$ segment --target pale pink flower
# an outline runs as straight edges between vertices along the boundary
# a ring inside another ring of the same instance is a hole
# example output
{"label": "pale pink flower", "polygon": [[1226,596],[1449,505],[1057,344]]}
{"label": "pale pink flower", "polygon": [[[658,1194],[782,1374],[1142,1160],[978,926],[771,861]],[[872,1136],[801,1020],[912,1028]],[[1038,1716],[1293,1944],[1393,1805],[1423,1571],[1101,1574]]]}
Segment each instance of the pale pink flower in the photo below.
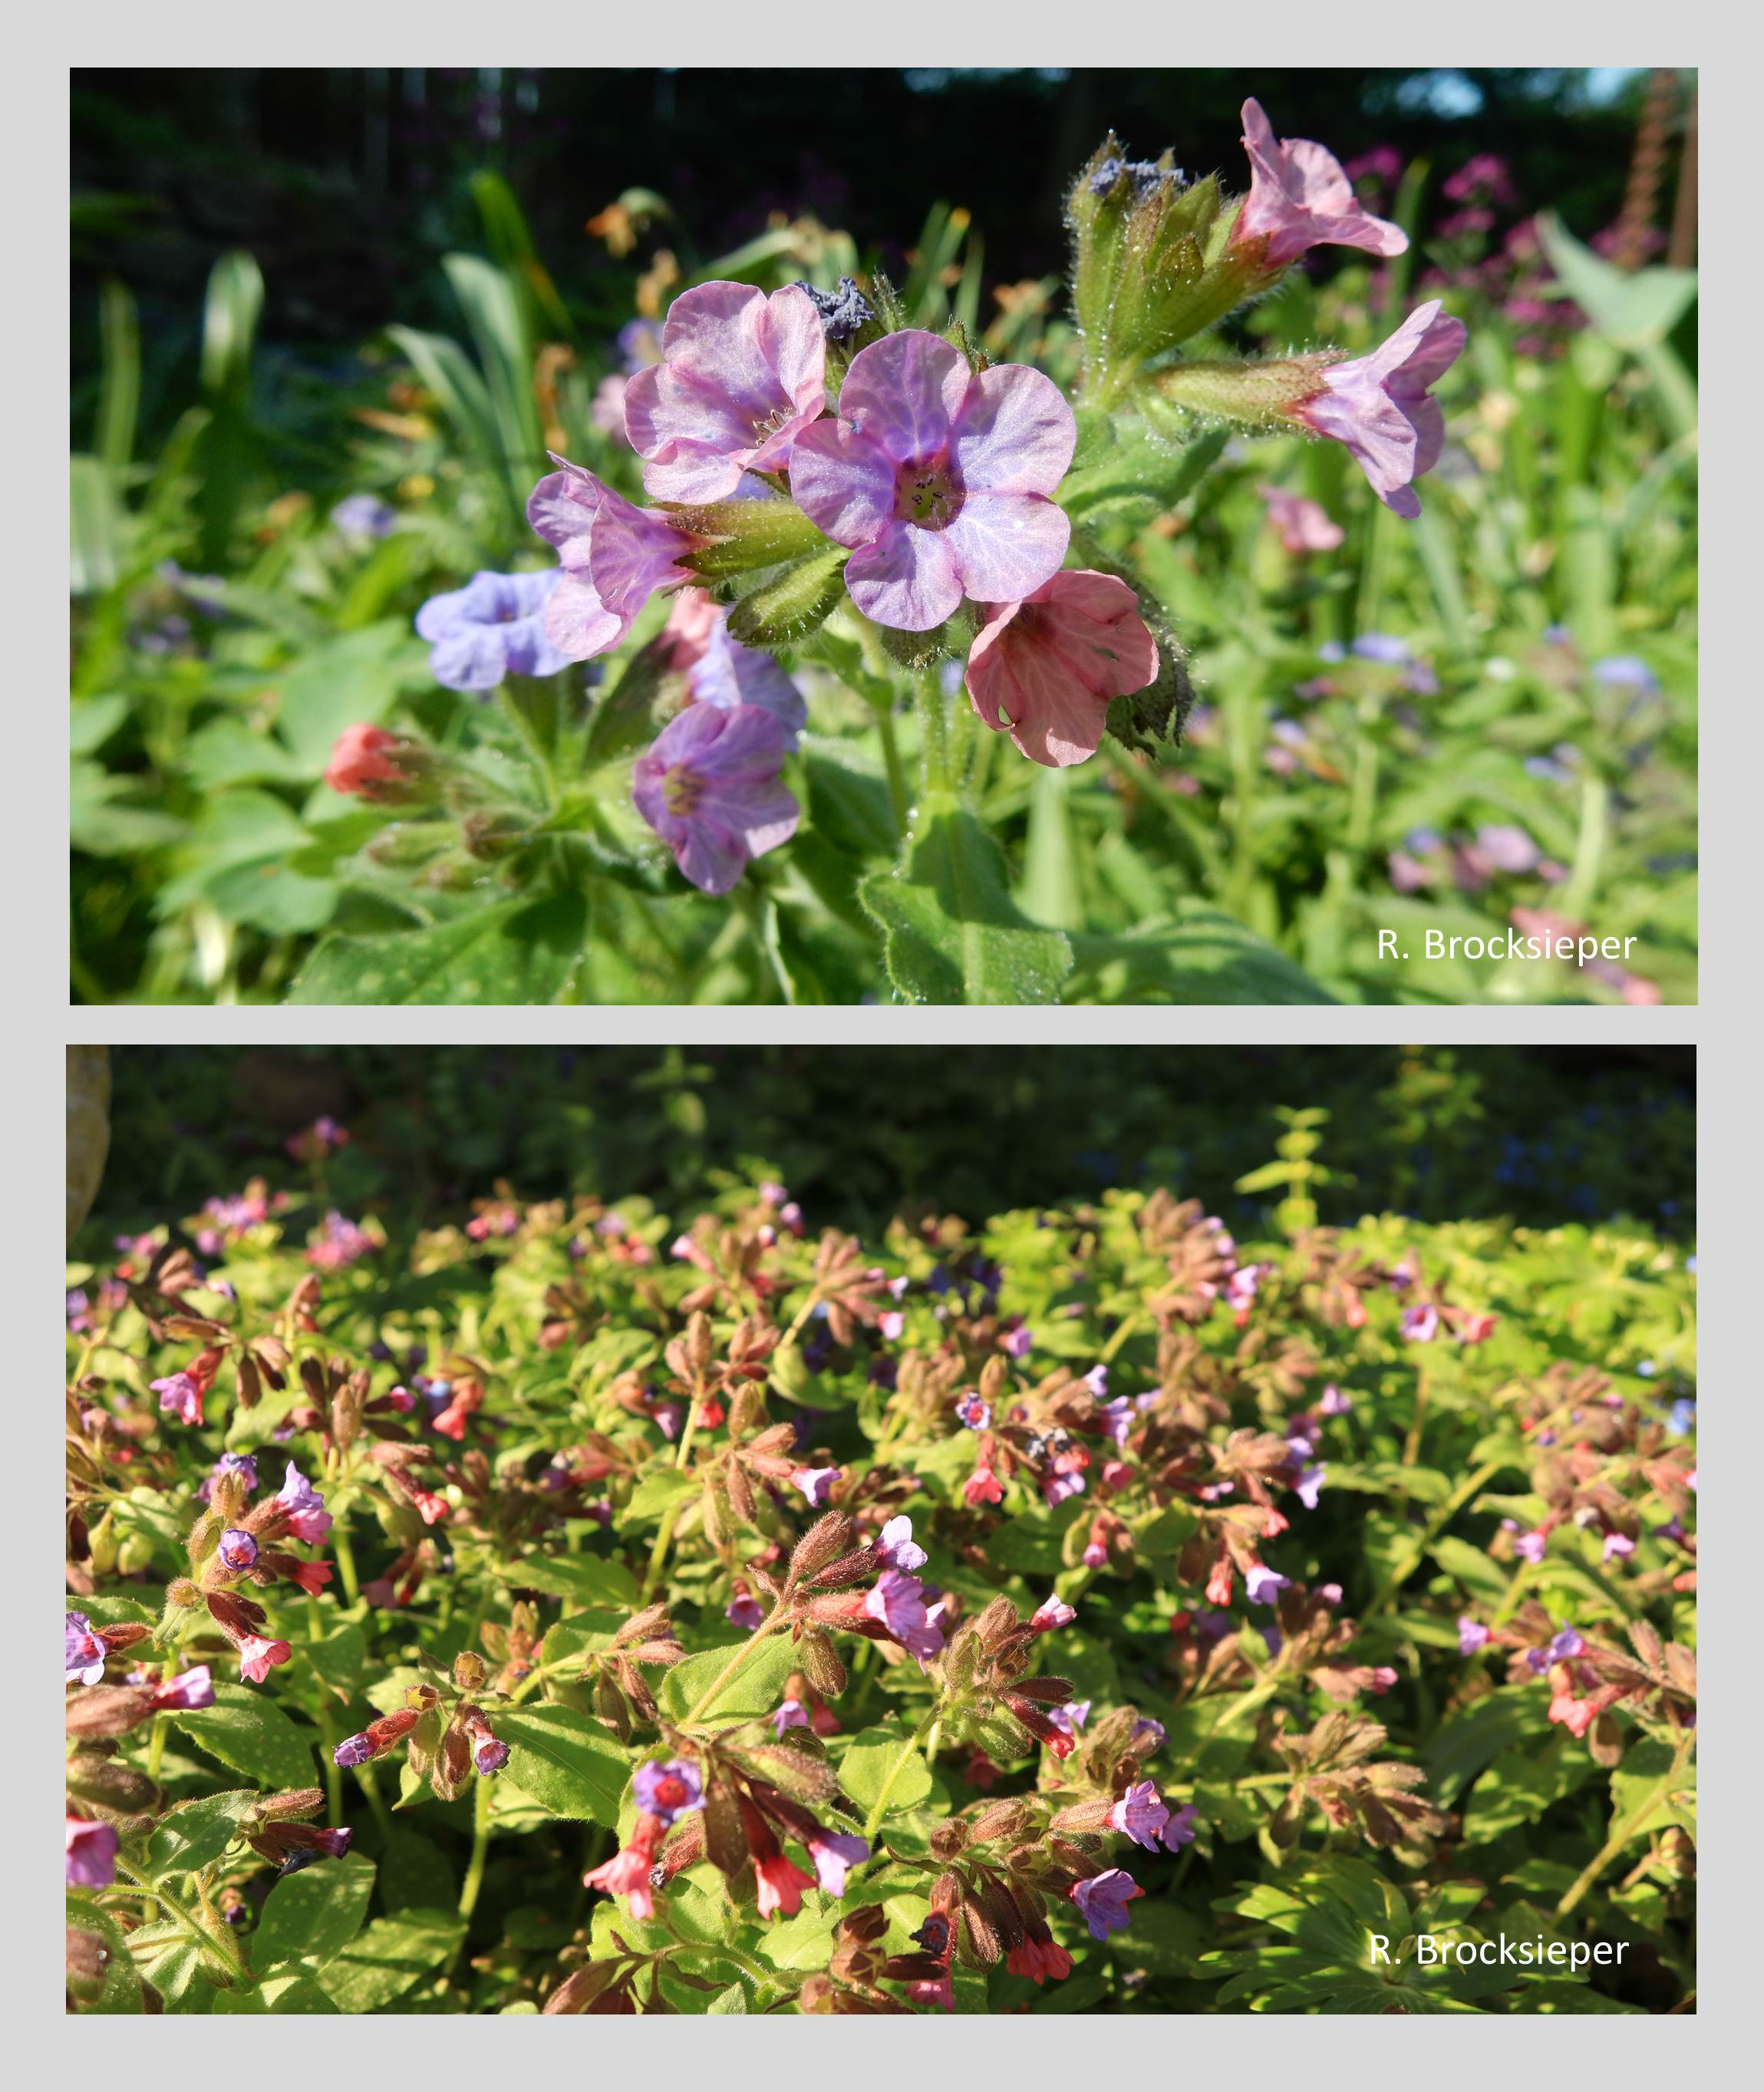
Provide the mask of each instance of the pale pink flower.
{"label": "pale pink flower", "polygon": [[1008,730],[1018,751],[1045,767],[1066,767],[1095,754],[1105,729],[1109,699],[1143,689],[1156,677],[1159,662],[1156,642],[1139,614],[1137,597],[1126,581],[1090,570],[1061,571],[1022,601],[991,604],[971,648],[965,681],[975,710],[993,730]]}
{"label": "pale pink flower", "polygon": [[1321,370],[1321,389],[1294,409],[1295,418],[1316,433],[1342,441],[1352,453],[1381,500],[1394,512],[1412,521],[1421,511],[1412,483],[1437,463],[1444,443],[1444,415],[1429,391],[1458,357],[1467,338],[1464,322],[1445,313],[1437,298],[1420,305],[1394,334],[1369,357],[1338,362]]}
{"label": "pale pink flower", "polygon": [[1322,145],[1308,140],[1278,140],[1259,103],[1252,97],[1243,105],[1243,143],[1252,171],[1252,188],[1240,210],[1230,240],[1239,249],[1254,241],[1265,241],[1264,263],[1269,269],[1282,268],[1317,244],[1354,246],[1389,258],[1405,252],[1409,240],[1399,227],[1365,212],[1339,162]]}
{"label": "pale pink flower", "polygon": [[744,471],[787,470],[795,441],[824,408],[825,337],[813,300],[794,284],[768,294],[750,285],[718,280],[687,290],[670,307],[662,335],[662,361],[634,374],[625,384],[625,430],[633,447],[646,460],[645,486],[655,499],[685,503],[718,500],[733,494]]}
{"label": "pale pink flower", "polygon": [[924,330],[908,329],[869,345],[854,358],[841,388],[838,420],[819,422],[798,438],[791,464],[791,491],[798,504],[832,539],[854,549],[844,575],[851,598],[864,614],[897,629],[929,630],[953,614],[965,594],[989,604],[1022,601],[1057,574],[1070,537],[1068,519],[1050,498],[1070,465],[1077,438],[1074,412],[1049,378],[1024,365],[997,365],[977,374],[954,346]]}
{"label": "pale pink flower", "polygon": [[1333,550],[1342,544],[1345,533],[1318,501],[1266,484],[1256,489],[1267,506],[1269,518],[1286,550],[1295,555]]}

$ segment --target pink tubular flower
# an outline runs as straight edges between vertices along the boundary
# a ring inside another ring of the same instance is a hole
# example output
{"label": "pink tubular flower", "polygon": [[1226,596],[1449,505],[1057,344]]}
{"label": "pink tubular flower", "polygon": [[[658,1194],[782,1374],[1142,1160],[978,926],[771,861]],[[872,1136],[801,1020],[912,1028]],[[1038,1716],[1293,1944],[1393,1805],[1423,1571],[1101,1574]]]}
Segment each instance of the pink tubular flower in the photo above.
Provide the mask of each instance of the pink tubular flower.
{"label": "pink tubular flower", "polygon": [[1070,1973],[1073,1964],[1070,1953],[1049,1939],[1027,1941],[1011,1949],[1005,1960],[1008,1972],[1029,1977],[1039,1986],[1045,1979],[1061,1980]]}
{"label": "pink tubular flower", "polygon": [[707,893],[722,895],[736,885],[750,860],[780,845],[794,834],[800,815],[798,802],[780,780],[781,766],[795,737],[773,712],[746,702],[729,710],[696,702],[676,716],[635,765],[632,793],[639,813],[674,853],[681,875]]}
{"label": "pink tubular flower", "polygon": [[756,1864],[759,1913],[763,1918],[780,1910],[786,1917],[795,1916],[800,1908],[802,1889],[816,1887],[816,1878],[798,1868],[780,1852],[774,1852],[770,1856],[759,1860]]}
{"label": "pink tubular flower", "polygon": [[1000,1503],[1003,1498],[1003,1489],[995,1472],[988,1464],[981,1463],[963,1485],[964,1499],[970,1506],[976,1507],[984,1503]]}
{"label": "pink tubular flower", "polygon": [[371,724],[358,723],[345,727],[335,742],[323,780],[332,790],[372,800],[400,797],[410,781],[409,774],[398,759],[398,751],[409,751],[410,745],[397,734]]}
{"label": "pink tubular flower", "polygon": [[1139,613],[1137,597],[1126,581],[1090,570],[1061,571],[1022,601],[991,604],[971,648],[965,681],[975,711],[994,730],[1007,730],[1021,754],[1048,767],[1066,767],[1093,755],[1104,733],[1109,699],[1143,689],[1156,677],[1159,662],[1156,642]]}
{"label": "pink tubular flower", "polygon": [[109,1824],[67,1815],[66,1818],[66,1881],[68,1887],[100,1887],[111,1884],[115,1880],[115,1864],[119,1843],[117,1830]]}
{"label": "pink tubular flower", "polygon": [[288,1642],[270,1640],[255,1634],[245,1634],[238,1639],[236,1646],[240,1659],[241,1678],[260,1685],[266,1681],[270,1670],[288,1662],[292,1653]]}
{"label": "pink tubular flower", "polygon": [[1282,268],[1318,243],[1356,247],[1387,258],[1401,254],[1410,243],[1400,228],[1364,210],[1340,163],[1322,145],[1308,140],[1278,140],[1259,103],[1252,97],[1243,105],[1243,143],[1252,167],[1252,187],[1233,228],[1230,244],[1238,249],[1263,242],[1262,265],[1270,270]]}
{"label": "pink tubular flower", "polygon": [[1042,1602],[1031,1619],[1030,1626],[1035,1632],[1043,1633],[1067,1626],[1076,1616],[1075,1608],[1054,1593]]}
{"label": "pink tubular flower", "polygon": [[650,1877],[663,1827],[654,1817],[639,1815],[632,1845],[619,1851],[612,1859],[583,1875],[584,1886],[625,1897],[631,1916],[642,1921],[653,1915],[654,1904]]}
{"label": "pink tubular flower", "polygon": [[842,1476],[844,1470],[837,1467],[822,1468],[802,1468],[793,1471],[790,1478],[793,1484],[802,1492],[810,1506],[815,1509],[825,1508],[829,1502],[832,1487]]}
{"label": "pink tubular flower", "polygon": [[896,332],[862,350],[852,361],[841,390],[839,420],[820,422],[797,439],[790,484],[797,503],[832,540],[854,549],[844,576],[857,607],[879,623],[907,630],[929,630],[953,614],[965,595],[999,604],[1027,599],[1058,571],[1070,536],[1068,519],[1050,499],[1070,463],[1077,435],[1074,413],[1051,379],[1025,365],[997,365],[976,375],[958,348],[923,329]]}
{"label": "pink tubular flower", "polygon": [[1444,313],[1437,298],[1420,305],[1399,330],[1368,357],[1329,364],[1321,372],[1321,389],[1293,410],[1296,419],[1317,434],[1342,441],[1352,453],[1378,498],[1394,512],[1412,521],[1421,511],[1412,483],[1437,463],[1444,443],[1444,414],[1429,391],[1461,353],[1467,335],[1463,322]]}
{"label": "pink tubular flower", "polygon": [[539,480],[527,503],[527,517],[534,530],[557,551],[564,572],[545,608],[545,633],[551,644],[573,660],[604,653],[623,639],[652,593],[690,577],[678,560],[696,542],[665,516],[636,507],[588,472],[553,454],[560,469]]}
{"label": "pink tubular flower", "polygon": [[685,503],[716,500],[733,494],[745,471],[785,471],[797,438],[821,414],[824,404],[825,337],[812,300],[795,284],[768,294],[751,285],[715,280],[686,291],[672,304],[662,332],[662,361],[637,371],[626,383],[624,398],[625,431],[633,447],[646,460],[645,487],[656,499]]}
{"label": "pink tubular flower", "polygon": [[288,1515],[288,1530],[295,1538],[310,1544],[322,1541],[335,1521],[323,1508],[323,1498],[291,1463],[287,1465],[284,1483],[275,1501]]}
{"label": "pink tubular flower", "polygon": [[1265,484],[1256,491],[1267,506],[1269,521],[1277,532],[1286,551],[1295,555],[1334,550],[1343,542],[1345,533],[1315,499]]}

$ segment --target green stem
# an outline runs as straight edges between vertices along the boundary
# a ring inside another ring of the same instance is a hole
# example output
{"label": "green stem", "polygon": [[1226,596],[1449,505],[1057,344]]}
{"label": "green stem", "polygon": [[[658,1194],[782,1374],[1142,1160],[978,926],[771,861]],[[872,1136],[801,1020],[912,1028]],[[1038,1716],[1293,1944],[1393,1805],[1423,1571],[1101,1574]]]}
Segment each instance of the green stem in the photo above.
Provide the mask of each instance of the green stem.
{"label": "green stem", "polygon": [[946,706],[936,671],[930,671],[919,677],[918,704],[922,730],[924,789],[927,800],[932,794],[953,795]]}
{"label": "green stem", "polygon": [[162,1882],[155,1886],[119,1858],[116,1863],[118,1872],[135,1884],[150,1907],[155,1901],[166,1909],[175,1921],[203,1945],[211,1948],[227,1963],[232,1973],[243,1979],[242,1987],[249,1987],[254,1980],[230,1930],[223,1926],[223,1937],[212,1931]]}
{"label": "green stem", "polygon": [[874,1843],[894,1785],[916,1750],[923,1742],[927,1765],[933,1761],[940,1734],[941,1711],[935,1708],[906,1742],[884,1780],[866,1821],[863,1835],[867,1841]]}
{"label": "green stem", "polygon": [[334,1550],[346,1600],[352,1606],[359,1599],[359,1583],[352,1547],[343,1523],[340,1518],[333,1528]]}
{"label": "green stem", "polygon": [[897,824],[904,837],[908,824],[910,802],[906,780],[899,750],[892,701],[876,700],[873,706],[878,728],[887,779]]}
{"label": "green stem", "polygon": [[482,1883],[491,1834],[491,1822],[494,1791],[491,1780],[480,1775],[474,1781],[473,1837],[469,1861],[458,1902],[459,1915],[469,1920],[473,1913]]}
{"label": "green stem", "polygon": [[1489,1463],[1472,1472],[1449,1497],[1424,1528],[1415,1545],[1394,1564],[1361,1616],[1364,1619],[1384,1609],[1403,1584],[1419,1565],[1431,1542],[1459,1511],[1507,1465],[1506,1459]]}
{"label": "green stem", "polygon": [[[1559,1920],[1568,1916],[1624,1848],[1645,1820],[1659,1805],[1660,1790],[1648,1792],[1637,1808],[1614,1828],[1606,1843],[1563,1896],[1554,1914]],[[1668,1785],[1681,1772],[1694,1743],[1696,1732],[1688,1730],[1682,1735],[1666,1780]]]}
{"label": "green stem", "polygon": [[[652,1551],[645,1582],[645,1600],[646,1603],[659,1587],[661,1574],[683,1504],[677,1502],[670,1506],[664,1513]],[[698,1424],[703,1393],[695,1389],[690,1399],[687,1415],[672,1465],[677,1471],[683,1469]]]}
{"label": "green stem", "polygon": [[383,1837],[389,1840],[394,1834],[395,1827],[383,1797],[380,1794],[374,1764],[370,1759],[356,1768],[358,1780]]}

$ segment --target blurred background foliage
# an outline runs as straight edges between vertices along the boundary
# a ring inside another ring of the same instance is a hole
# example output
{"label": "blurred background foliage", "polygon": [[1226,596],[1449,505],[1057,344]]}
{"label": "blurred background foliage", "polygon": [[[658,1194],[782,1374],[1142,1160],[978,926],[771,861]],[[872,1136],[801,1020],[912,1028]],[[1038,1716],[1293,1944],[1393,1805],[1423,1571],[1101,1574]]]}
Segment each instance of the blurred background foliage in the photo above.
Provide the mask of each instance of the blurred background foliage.
{"label": "blurred background foliage", "polygon": [[[394,1233],[489,1194],[504,1177],[528,1199],[577,1192],[646,1195],[676,1211],[714,1196],[737,1170],[747,1183],[776,1174],[802,1204],[810,1224],[876,1230],[907,1200],[965,1217],[1096,1195],[1105,1186],[1169,1186],[1203,1202],[1246,1237],[1264,1230],[1282,1193],[1312,1196],[1326,1223],[1388,1209],[1429,1221],[1503,1216],[1538,1227],[1628,1215],[1668,1238],[1690,1239],[1695,1227],[1694,1056],[1684,1048],[1230,1046],[1224,1048],[409,1047],[258,1048],[132,1046],[113,1049],[113,1141],[89,1245],[196,1208],[261,1170],[277,1186],[299,1181],[283,1143],[324,1113],[348,1126],[352,1140],[326,1165],[321,1196],[352,1216],[378,1208]],[[1268,1159],[1290,1133],[1293,1113],[1323,1110],[1319,1175],[1299,1187]]]}
{"label": "blurred background foliage", "polygon": [[[1191,649],[1202,701],[1180,754],[1155,766],[1113,744],[1076,773],[1040,773],[987,747],[979,810],[1008,849],[1014,906],[1074,940],[1070,1001],[1690,1001],[1695,997],[1695,80],[1671,72],[1299,71],[1216,71],[76,73],[73,95],[74,992],[84,1001],[279,1000],[322,932],[409,929],[411,880],[390,876],[398,850],[432,848],[318,781],[336,732],[404,706],[438,741],[460,734],[465,702],[434,688],[409,621],[421,601],[481,567],[540,563],[521,506],[549,447],[635,490],[603,404],[622,366],[619,329],[711,274],[772,284],[885,266],[917,325],[961,318],[993,356],[1035,361],[1069,383],[1076,360],[1061,291],[1063,189],[1103,132],[1242,181],[1238,106],[1256,93],[1284,135],[1323,138],[1415,244],[1390,268],[1325,249],[1230,328],[1227,348],[1325,341],[1363,353],[1422,295],[1439,295],[1471,325],[1471,348],[1442,389],[1449,441],[1414,527],[1378,508],[1337,445],[1217,438],[1165,487],[1083,490],[1090,526],[1136,569]],[[474,966],[491,1000],[845,1001],[886,992],[853,875],[894,849],[857,759],[805,764],[808,820],[789,857],[782,948],[702,899],[602,890],[590,958],[542,981]],[[1428,957],[1422,934],[1494,936],[1521,918],[1635,939],[1625,963],[1581,974],[1554,962]],[[1283,551],[1263,500],[1270,484],[1320,501],[1342,534],[1328,552]],[[832,756],[874,730],[863,699],[803,661],[815,728]],[[456,921],[500,890],[482,866],[426,900],[422,927]]]}

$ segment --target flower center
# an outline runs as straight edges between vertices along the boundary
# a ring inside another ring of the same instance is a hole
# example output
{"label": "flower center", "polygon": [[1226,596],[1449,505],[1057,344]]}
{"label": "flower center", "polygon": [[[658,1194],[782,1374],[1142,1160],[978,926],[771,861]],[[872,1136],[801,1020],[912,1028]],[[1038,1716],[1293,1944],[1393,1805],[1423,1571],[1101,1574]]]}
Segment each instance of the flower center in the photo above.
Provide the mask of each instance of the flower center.
{"label": "flower center", "polygon": [[687,818],[693,813],[703,794],[704,783],[696,772],[684,764],[677,764],[666,772],[662,781],[664,806],[668,813],[677,817]]}
{"label": "flower center", "polygon": [[756,447],[761,445],[793,417],[795,410],[788,402],[776,408],[764,417],[752,422],[752,430]]}
{"label": "flower center", "polygon": [[677,1775],[664,1775],[657,1781],[655,1790],[655,1797],[664,1808],[672,1809],[679,1808],[689,1798],[685,1782]]}
{"label": "flower center", "polygon": [[963,491],[945,453],[940,452],[930,457],[906,463],[897,468],[895,517],[919,528],[936,531],[945,529],[955,520],[963,504]]}

